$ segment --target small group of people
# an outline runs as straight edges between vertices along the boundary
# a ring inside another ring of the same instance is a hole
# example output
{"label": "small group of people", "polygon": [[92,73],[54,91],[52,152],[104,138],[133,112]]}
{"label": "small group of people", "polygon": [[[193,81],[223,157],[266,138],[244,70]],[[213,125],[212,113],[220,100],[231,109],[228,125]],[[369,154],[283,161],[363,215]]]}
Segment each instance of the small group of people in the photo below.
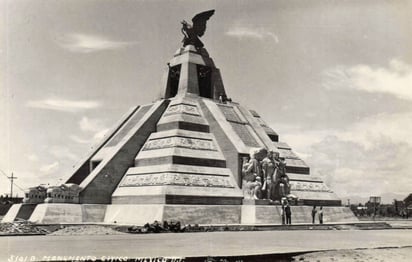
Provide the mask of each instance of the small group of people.
{"label": "small group of people", "polygon": [[[289,224],[289,226],[292,222],[291,215],[291,208],[289,203],[286,198],[282,198],[281,204],[282,202],[281,212],[282,224]],[[319,210],[318,211],[316,206],[313,206],[312,213],[311,211],[312,220],[312,224],[315,224],[316,216],[317,215],[319,220],[319,224],[323,224],[323,208],[321,205]]]}
{"label": "small group of people", "polygon": [[267,199],[273,201],[278,200],[290,194],[290,188],[289,179],[286,173],[286,163],[284,158],[280,158],[279,152],[271,150],[268,151],[266,157],[259,159],[259,150],[252,150],[250,153],[250,158],[245,157],[243,158],[242,173],[242,186],[244,193],[245,199]]}
{"label": "small group of people", "polygon": [[312,217],[312,224],[315,224],[316,216],[316,214],[318,214],[319,224],[323,224],[323,208],[321,205],[319,211],[316,209],[316,205],[315,207],[314,205],[311,213]]}

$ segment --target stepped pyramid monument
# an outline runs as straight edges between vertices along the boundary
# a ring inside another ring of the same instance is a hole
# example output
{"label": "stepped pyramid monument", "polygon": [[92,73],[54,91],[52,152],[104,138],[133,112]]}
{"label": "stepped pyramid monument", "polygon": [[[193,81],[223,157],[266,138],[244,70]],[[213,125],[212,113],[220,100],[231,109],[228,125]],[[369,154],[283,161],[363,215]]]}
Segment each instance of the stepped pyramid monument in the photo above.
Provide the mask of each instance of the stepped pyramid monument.
{"label": "stepped pyramid monument", "polygon": [[[339,199],[319,178],[310,174],[310,169],[257,113],[229,99],[225,91],[221,74],[199,39],[206,29],[206,22],[215,11],[211,10],[197,15],[193,18],[193,26],[183,20],[184,46],[179,48],[168,64],[168,72],[164,98],[152,103],[134,107],[124,116],[95,148],[77,166],[62,186],[45,188],[40,186],[27,189],[24,203],[12,207],[2,222],[12,221],[18,218],[27,219],[35,223],[110,223],[142,225],[155,220],[177,220],[183,223],[214,224],[252,224],[281,223],[281,200],[289,199],[292,206],[293,222],[311,222],[311,209],[313,205],[324,205],[324,220],[340,222],[357,220],[348,208],[342,207]],[[271,185],[269,180],[259,182],[261,174],[255,173],[256,178],[245,182],[246,168],[252,162],[258,166],[266,155],[272,154],[284,164],[283,183],[273,175]]]}

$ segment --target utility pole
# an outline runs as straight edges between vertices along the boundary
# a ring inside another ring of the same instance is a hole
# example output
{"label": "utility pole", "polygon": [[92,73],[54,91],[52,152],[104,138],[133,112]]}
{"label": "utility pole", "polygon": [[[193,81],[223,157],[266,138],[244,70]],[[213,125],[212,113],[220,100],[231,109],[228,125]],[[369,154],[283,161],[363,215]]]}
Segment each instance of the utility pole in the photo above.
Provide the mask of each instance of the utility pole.
{"label": "utility pole", "polygon": [[15,178],[12,172],[11,177],[7,177],[9,178],[11,182],[10,195],[11,199],[13,196],[13,188],[14,180],[18,178],[16,176]]}

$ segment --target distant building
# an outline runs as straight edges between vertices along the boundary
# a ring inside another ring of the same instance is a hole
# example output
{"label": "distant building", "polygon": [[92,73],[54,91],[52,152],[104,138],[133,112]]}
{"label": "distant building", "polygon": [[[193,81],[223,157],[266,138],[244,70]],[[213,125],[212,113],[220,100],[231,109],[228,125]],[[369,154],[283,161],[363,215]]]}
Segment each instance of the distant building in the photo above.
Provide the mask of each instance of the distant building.
{"label": "distant building", "polygon": [[412,212],[412,193],[408,195],[404,200],[405,210],[407,213],[407,217],[409,217],[409,216]]}
{"label": "distant building", "polygon": [[403,201],[405,204],[405,206],[410,207],[412,204],[412,193],[408,195]]}

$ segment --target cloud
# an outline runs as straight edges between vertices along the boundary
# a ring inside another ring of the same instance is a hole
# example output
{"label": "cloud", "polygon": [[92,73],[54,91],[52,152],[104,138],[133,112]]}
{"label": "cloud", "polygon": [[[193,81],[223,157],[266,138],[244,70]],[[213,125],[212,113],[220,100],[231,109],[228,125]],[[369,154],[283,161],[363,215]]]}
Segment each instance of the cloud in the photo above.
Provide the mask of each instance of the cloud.
{"label": "cloud", "polygon": [[42,166],[43,167],[40,167],[39,171],[45,174],[50,174],[56,172],[59,168],[59,162],[56,161],[51,164]]}
{"label": "cloud", "polygon": [[107,127],[106,129],[102,129],[102,130],[96,133],[95,134],[93,137],[93,138],[95,141],[99,141],[99,140],[103,139],[109,130]]}
{"label": "cloud", "polygon": [[[80,144],[90,144],[101,140],[106,134],[109,130],[102,122],[100,119],[91,119],[87,117],[83,116],[79,122],[79,126],[81,131],[88,133],[88,138],[83,138],[79,136],[75,135],[68,136],[71,140]],[[92,137],[90,137],[90,133],[93,133]]]}
{"label": "cloud", "polygon": [[351,67],[338,66],[336,68],[324,71],[323,85],[327,88],[331,89],[336,88],[351,88],[372,93],[380,93],[389,94],[401,99],[412,100],[412,66],[398,59],[392,59],[389,63],[388,67],[374,67],[362,64]]}
{"label": "cloud", "polygon": [[28,156],[27,154],[27,159],[33,162],[37,162],[39,159],[37,155],[35,154],[29,154]]}
{"label": "cloud", "polygon": [[84,116],[79,122],[79,126],[82,131],[89,131],[94,132],[101,131],[103,128],[101,120],[97,119],[89,119],[89,118]]}
{"label": "cloud", "polygon": [[67,34],[57,39],[57,43],[63,48],[71,52],[80,53],[88,53],[101,51],[108,50],[112,50],[124,48],[133,45],[137,44],[137,42],[117,41],[111,40],[107,38],[100,36],[75,33]]}
{"label": "cloud", "polygon": [[381,195],[388,192],[406,194],[410,191],[409,186],[412,182],[409,169],[409,163],[412,158],[412,146],[405,143],[396,143],[387,139],[376,141],[375,147],[368,149],[359,144],[352,142],[344,141],[335,136],[328,136],[322,141],[311,146],[310,151],[312,152],[311,157],[306,160],[314,169],[323,175],[326,182],[339,196],[344,197],[354,195],[366,197],[372,195]]}
{"label": "cloud", "polygon": [[91,144],[91,143],[99,141],[104,138],[109,129],[105,128],[107,129],[102,129],[102,130],[97,132],[93,135],[92,139],[81,138],[81,137],[74,135],[70,135],[69,138],[73,141],[80,144]]}
{"label": "cloud", "polygon": [[386,113],[368,117],[349,125],[343,129],[308,130],[301,127],[281,126],[280,138],[290,144],[294,151],[310,165],[312,174],[321,174],[326,183],[341,197],[380,195],[390,192],[392,193],[407,194],[410,190],[409,186],[412,182],[412,176],[410,176],[410,164],[412,157],[412,112],[390,114]]}
{"label": "cloud", "polygon": [[96,101],[84,100],[68,100],[56,98],[52,98],[48,99],[40,100],[27,101],[26,106],[34,108],[38,108],[59,111],[68,112],[75,113],[73,112],[78,112],[84,110],[97,108],[101,106],[101,103]]}
{"label": "cloud", "polygon": [[272,39],[275,43],[279,43],[279,40],[276,34],[273,33],[262,27],[254,28],[242,26],[235,26],[231,28],[225,33],[225,34],[229,36],[234,37],[241,39],[255,39],[259,40]]}
{"label": "cloud", "polygon": [[410,135],[412,132],[412,112],[404,112],[402,113],[383,113],[364,118],[361,120],[348,125],[342,129],[309,129],[296,126],[276,124],[277,130],[281,135],[281,139],[291,144],[297,150],[305,153],[310,146],[323,140],[329,136],[334,136],[343,141],[349,142],[353,142],[360,145],[366,149],[376,147],[376,142],[383,139],[387,139],[394,143],[406,143],[412,146],[412,138]]}
{"label": "cloud", "polygon": [[384,113],[369,117],[366,118],[361,121],[355,123],[348,128],[335,134],[342,140],[347,141],[352,141],[360,144],[368,149],[376,146],[376,142],[383,139],[387,139],[395,143],[406,143],[412,146],[412,138],[410,134],[412,133],[412,112],[407,112],[403,113],[393,113],[395,114]]}
{"label": "cloud", "polygon": [[51,146],[48,151],[54,157],[58,159],[66,161],[69,160],[74,161],[79,160],[79,156],[73,153],[70,149],[65,146]]}
{"label": "cloud", "polygon": [[80,144],[90,144],[91,141],[88,139],[84,139],[78,136],[74,135],[70,135],[69,138],[73,141]]}

